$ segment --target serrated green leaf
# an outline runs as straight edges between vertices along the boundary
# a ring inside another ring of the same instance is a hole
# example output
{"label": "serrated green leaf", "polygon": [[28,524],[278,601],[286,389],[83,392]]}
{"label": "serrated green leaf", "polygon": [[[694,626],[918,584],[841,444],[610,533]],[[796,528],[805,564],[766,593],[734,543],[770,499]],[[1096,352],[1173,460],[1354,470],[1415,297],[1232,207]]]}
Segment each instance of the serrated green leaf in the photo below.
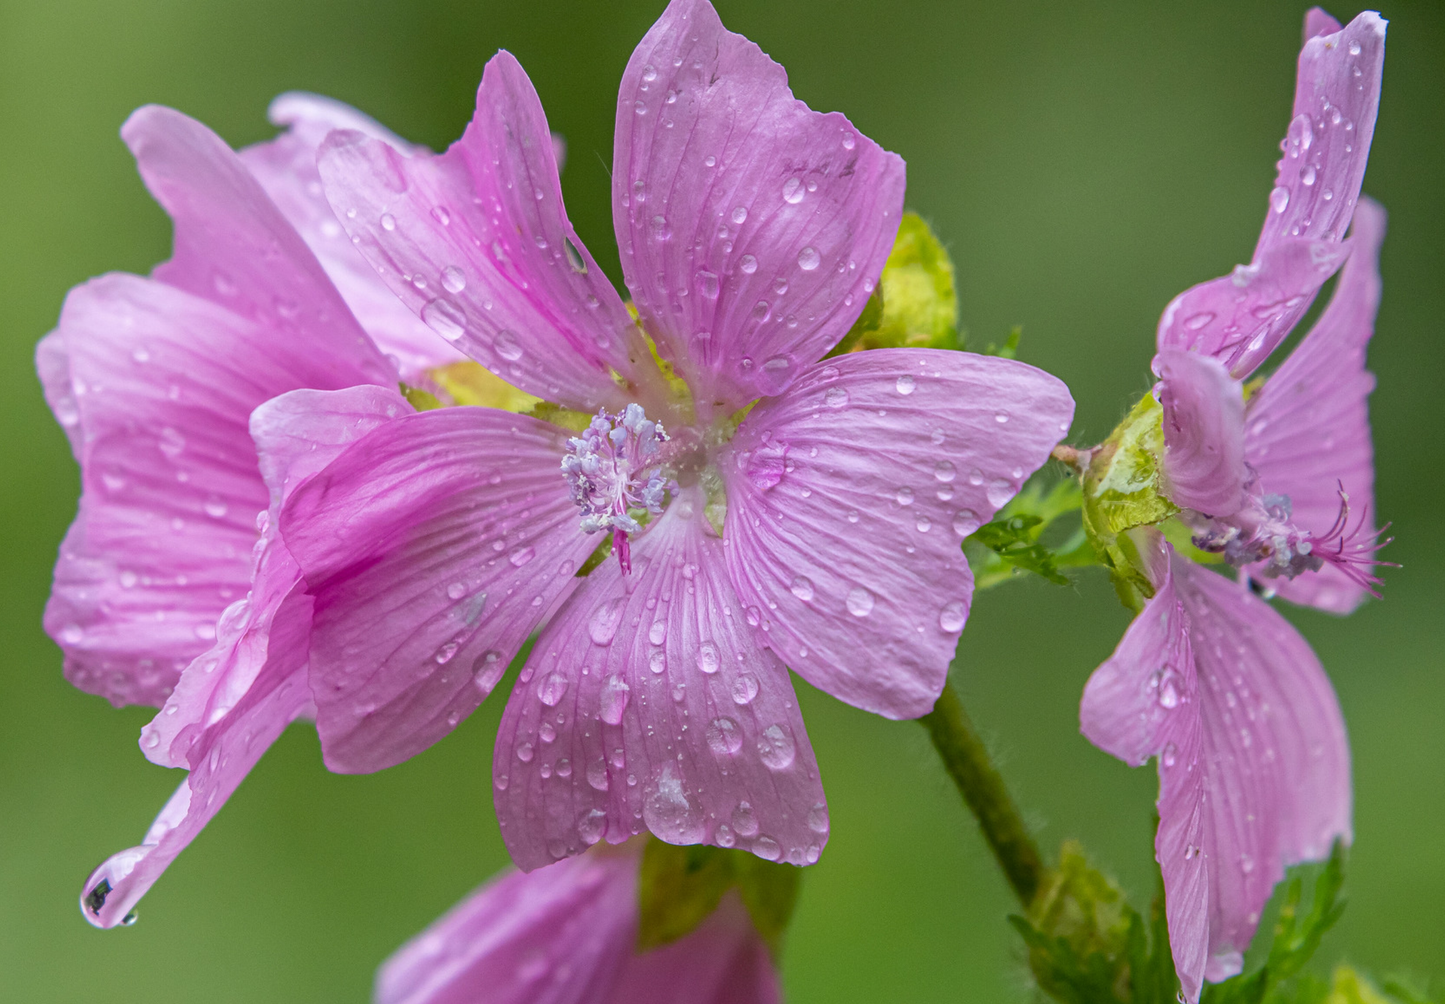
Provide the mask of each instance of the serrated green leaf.
{"label": "serrated green leaf", "polygon": [[907,211],[903,216],[895,242],[880,277],[879,283],[852,328],[831,354],[886,347],[915,346],[953,349],[962,348],[957,329],[957,302],[954,267],[946,249],[919,215]]}
{"label": "serrated green leaf", "polygon": [[969,549],[977,589],[987,588],[1025,572],[1036,574],[1056,584],[1067,585],[1070,581],[1059,569],[1063,567],[1077,567],[1096,563],[1092,544],[1081,530],[1072,535],[1058,549],[1047,546],[1040,538],[1058,518],[1080,509],[1081,493],[1077,481],[1071,479],[1057,482],[1046,492],[1039,481],[1033,481],[1000,512],[995,520],[979,528],[967,541],[980,546]]}

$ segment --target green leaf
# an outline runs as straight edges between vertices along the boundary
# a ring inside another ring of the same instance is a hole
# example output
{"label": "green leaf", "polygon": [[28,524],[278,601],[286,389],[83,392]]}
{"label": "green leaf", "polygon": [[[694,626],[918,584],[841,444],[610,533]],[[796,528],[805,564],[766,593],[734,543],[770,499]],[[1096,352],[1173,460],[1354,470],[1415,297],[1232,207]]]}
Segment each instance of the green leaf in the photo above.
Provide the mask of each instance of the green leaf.
{"label": "green leaf", "polygon": [[443,403],[434,395],[427,391],[401,382],[399,388],[402,395],[406,400],[416,411],[420,412],[438,409],[444,407]]}
{"label": "green leaf", "polygon": [[1022,327],[1017,325],[1012,328],[1003,346],[990,342],[984,350],[982,354],[1015,360],[1022,335]]}
{"label": "green leaf", "polygon": [[736,887],[756,929],[776,958],[780,953],[783,937],[793,912],[801,882],[801,870],[790,865],[766,861],[750,853],[701,845],[675,846],[653,838],[645,845],[639,872],[639,899],[640,915],[636,949],[642,952],[674,941],[696,929],[716,908],[726,892]]}
{"label": "green leaf", "polygon": [[919,215],[906,211],[878,284],[857,321],[830,355],[875,348],[904,346],[954,349],[963,348],[957,330],[958,307],[953,264],[946,249]]}
{"label": "green leaf", "polygon": [[1068,479],[1054,484],[1046,493],[1038,481],[1032,482],[1002,510],[994,521],[981,527],[969,538],[969,542],[982,546],[973,548],[970,557],[977,588],[987,588],[1027,571],[1057,584],[1066,585],[1071,581],[1059,570],[1064,567],[1079,567],[1097,562],[1091,542],[1080,528],[1059,547],[1050,547],[1040,538],[1061,517],[1080,509],[1082,493],[1076,480]]}

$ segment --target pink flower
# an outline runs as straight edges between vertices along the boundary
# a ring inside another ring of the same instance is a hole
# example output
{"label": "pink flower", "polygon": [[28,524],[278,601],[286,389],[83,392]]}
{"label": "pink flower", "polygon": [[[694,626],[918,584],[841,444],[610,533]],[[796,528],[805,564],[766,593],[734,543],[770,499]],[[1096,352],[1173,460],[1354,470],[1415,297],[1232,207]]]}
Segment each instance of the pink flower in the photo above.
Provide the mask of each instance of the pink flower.
{"label": "pink flower", "polygon": [[1156,591],[1112,655],[1089,679],[1081,707],[1082,730],[1092,743],[1134,766],[1158,757],[1160,821],[1155,846],[1165,885],[1167,919],[1175,968],[1188,1001],[1198,1001],[1203,980],[1218,981],[1238,973],[1263,908],[1286,865],[1327,857],[1335,838],[1350,839],[1351,793],[1349,752],[1343,719],[1330,682],[1308,644],[1274,609],[1244,586],[1187,561],[1162,542],[1152,556]]}
{"label": "pink flower", "polygon": [[[746,39],[728,32],[703,0],[675,0],[635,51],[621,82],[614,167],[614,218],[639,326],[566,221],[547,124],[530,81],[507,52],[487,64],[472,124],[445,155],[405,157],[384,142],[342,130],[325,141],[319,163],[336,216],[400,298],[437,331],[515,386],[579,413],[582,436],[531,416],[465,406],[406,415],[361,438],[286,502],[280,523],[315,600],[310,670],[326,764],[337,771],[372,771],[403,760],[438,740],[481,702],[528,637],[549,615],[502,719],[493,769],[497,811],[512,858],[525,870],[649,829],[669,842],[708,842],[802,863],[817,859],[829,827],[818,771],[784,664],[848,703],[898,719],[928,712],[942,688],[973,586],[959,542],[1012,496],[1067,429],[1073,404],[1061,382],[1021,363],[952,352],[898,348],[821,358],[848,331],[877,282],[901,216],[905,168],[838,114],[816,114],[790,95],[783,70]],[[583,579],[576,576],[602,535],[615,553]]]}
{"label": "pink flower", "polygon": [[[305,205],[306,178],[274,170],[253,178],[242,161],[260,161],[299,142],[294,134],[237,155],[204,126],[169,109],[147,106],[134,114],[122,130],[148,186],[175,220],[175,254],[148,279],[118,274],[96,278],[69,293],[58,329],[40,342],[36,359],[48,401],[68,434],[83,472],[80,511],[63,545],[44,623],[65,653],[68,679],[117,703],[165,704],[142,734],[141,748],[153,762],[191,771],[139,846],[112,856],[87,881],[80,898],[86,919],[104,928],[120,922],[173,858],[187,846],[288,722],[312,712],[305,667],[311,601],[298,586],[299,570],[275,535],[280,502],[306,474],[389,411],[411,410],[394,393],[397,371],[374,344],[268,191],[293,213]],[[453,358],[448,346],[422,326],[393,324],[395,314],[365,310],[384,343],[416,365]],[[263,403],[298,387],[335,391],[332,417],[308,413],[307,441],[288,439],[284,410]],[[305,98],[279,101],[299,123],[309,114],[336,115],[349,126],[366,120]],[[327,261],[362,276],[366,266],[343,239]],[[379,297],[358,280],[350,287],[362,306]]]}
{"label": "pink flower", "polygon": [[770,954],[735,892],[725,895],[715,912],[694,931],[671,943],[641,954],[634,951],[639,920],[637,848],[597,850],[529,873],[509,872],[481,887],[392,956],[377,973],[375,1004],[456,1004],[483,999],[496,1004],[656,1004],[778,1003],[782,993]]}
{"label": "pink flower", "polygon": [[[1372,518],[1373,470],[1366,401],[1374,380],[1363,368],[1380,289],[1375,263],[1384,231],[1384,211],[1365,198],[1356,209],[1378,105],[1386,22],[1373,13],[1360,14],[1345,30],[1317,8],[1307,18],[1307,41],[1300,56],[1295,111],[1253,263],[1184,292],[1169,305],[1160,322],[1154,371],[1161,377],[1157,390],[1165,415],[1164,488],[1203,549],[1213,551],[1288,599],[1338,613],[1350,612],[1373,588],[1377,535]],[[1289,359],[1246,401],[1242,384],[1290,332],[1323,284],[1348,256],[1350,261],[1327,311]],[[1353,240],[1341,240],[1354,217]]]}
{"label": "pink flower", "polygon": [[[1355,210],[1378,101],[1385,22],[1366,12],[1344,29],[1317,8],[1307,16],[1295,109],[1270,209],[1253,264],[1180,294],[1162,316],[1155,369],[1164,417],[1164,491],[1178,505],[1198,547],[1220,553],[1247,576],[1234,583],[1184,559],[1151,530],[1141,536],[1155,593],[1085,689],[1081,711],[1082,730],[1093,743],[1133,765],[1158,757],[1160,824],[1155,846],[1164,881],[1172,954],[1187,999],[1197,1000],[1204,980],[1217,981],[1237,973],[1271,890],[1289,864],[1326,857],[1335,839],[1350,839],[1351,795],[1349,753],[1342,715],[1328,679],[1306,641],[1249,586],[1264,579],[1290,600],[1344,613],[1371,587],[1375,531],[1367,525],[1373,475],[1366,398],[1374,384],[1363,363],[1381,290],[1377,263],[1384,212],[1368,199],[1360,201],[1349,243],[1341,240]],[[1241,383],[1285,337],[1347,254],[1332,301],[1295,352],[1246,399]],[[1351,502],[1365,512],[1350,526]]]}

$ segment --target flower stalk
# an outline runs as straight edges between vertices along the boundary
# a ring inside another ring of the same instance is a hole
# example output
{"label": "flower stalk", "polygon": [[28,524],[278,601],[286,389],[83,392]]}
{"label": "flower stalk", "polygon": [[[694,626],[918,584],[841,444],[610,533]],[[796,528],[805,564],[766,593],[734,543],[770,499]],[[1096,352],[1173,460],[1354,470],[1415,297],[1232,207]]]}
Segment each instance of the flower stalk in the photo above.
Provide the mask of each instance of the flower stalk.
{"label": "flower stalk", "polygon": [[984,743],[971,722],[955,689],[946,684],[933,710],[917,720],[928,730],[931,740],[952,780],[977,820],[984,837],[1021,904],[1028,909],[1044,882],[1046,869],[1039,851],[1000,774],[989,756]]}

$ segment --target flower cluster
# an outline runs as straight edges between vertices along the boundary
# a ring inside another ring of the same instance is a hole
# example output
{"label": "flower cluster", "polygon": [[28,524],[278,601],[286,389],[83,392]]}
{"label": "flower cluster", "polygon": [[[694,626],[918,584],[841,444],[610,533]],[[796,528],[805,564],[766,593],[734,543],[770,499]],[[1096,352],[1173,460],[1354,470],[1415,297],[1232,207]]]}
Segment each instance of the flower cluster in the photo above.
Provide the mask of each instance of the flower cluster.
{"label": "flower cluster", "polygon": [[[149,760],[189,771],[140,844],[108,858],[83,885],[81,911],[101,928],[132,921],[136,904],[293,720],[313,720],[330,770],[367,773],[405,761],[447,735],[490,694],[530,639],[496,737],[491,776],[498,824],[519,871],[492,881],[406,946],[380,971],[378,1002],[424,1004],[488,995],[507,1001],[778,1000],[766,911],[720,878],[658,949],[638,905],[646,840],[735,852],[725,875],[819,861],[831,831],[826,796],[788,670],[847,704],[896,720],[928,716],[941,696],[975,584],[962,545],[1017,495],[1070,428],[1074,402],[1060,380],[1013,359],[932,348],[955,306],[951,287],[914,312],[889,299],[888,269],[927,258],[921,221],[902,233],[905,164],[835,113],[819,114],[792,96],[781,66],[723,25],[707,0],[673,0],[630,57],[618,95],[611,206],[630,302],[624,302],[567,220],[558,176],[560,154],[529,78],[509,52],[487,62],[470,125],[438,155],[325,98],[288,94],[271,107],[283,135],[237,154],[201,124],[164,107],[139,109],[122,130],[149,188],[175,220],[175,254],[148,278],[111,274],[75,288],[36,356],[42,384],[83,471],[80,510],[62,547],[45,621],[75,685],[116,702],[159,707],[139,741]],[[1350,763],[1342,714],[1319,660],[1267,597],[1346,614],[1378,586],[1365,354],[1379,297],[1384,210],[1359,196],[1379,98],[1385,22],[1369,12],[1342,27],[1318,9],[1307,16],[1296,102],[1253,261],[1176,297],[1159,322],[1153,391],[1100,448],[1074,452],[1088,541],[1138,615],[1082,696],[1081,727],[1093,743],[1136,766],[1158,758],[1158,839],[1173,964],[1187,1000],[1239,971],[1266,900],[1288,864],[1321,858],[1350,834]],[[1338,271],[1333,299],[1296,349],[1264,380],[1251,380]],[[929,331],[859,337],[881,292],[891,319],[926,317]],[[1023,518],[991,538],[1042,555]]]}

